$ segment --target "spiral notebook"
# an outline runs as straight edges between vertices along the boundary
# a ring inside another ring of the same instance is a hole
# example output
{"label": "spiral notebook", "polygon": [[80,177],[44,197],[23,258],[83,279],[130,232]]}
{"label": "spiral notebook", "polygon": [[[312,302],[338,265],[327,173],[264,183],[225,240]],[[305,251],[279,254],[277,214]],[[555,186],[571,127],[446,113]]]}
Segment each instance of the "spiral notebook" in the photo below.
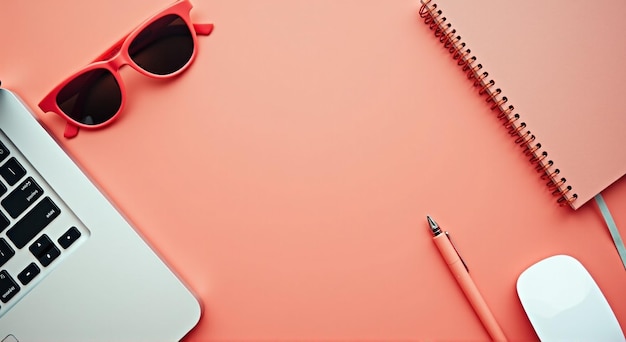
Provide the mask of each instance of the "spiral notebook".
{"label": "spiral notebook", "polygon": [[520,146],[520,151],[540,174],[559,203],[577,209],[621,177],[626,173],[626,154],[622,150],[626,143],[626,107],[620,103],[626,95],[626,41],[622,36],[626,31],[626,0],[605,0],[592,2],[575,0],[553,0],[544,2],[483,0],[467,1],[421,0],[420,16],[435,36],[450,53],[460,68],[473,84],[516,143]]}

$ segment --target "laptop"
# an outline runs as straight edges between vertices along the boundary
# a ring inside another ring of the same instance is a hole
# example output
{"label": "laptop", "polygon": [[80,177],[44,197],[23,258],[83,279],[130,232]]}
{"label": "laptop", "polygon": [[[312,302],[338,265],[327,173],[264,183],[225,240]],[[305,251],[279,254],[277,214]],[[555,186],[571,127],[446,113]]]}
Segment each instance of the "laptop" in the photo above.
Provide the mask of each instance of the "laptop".
{"label": "laptop", "polygon": [[182,339],[198,322],[201,312],[199,301],[149,247],[123,217],[42,127],[24,103],[11,91],[0,88],[0,342],[47,341],[173,341]]}

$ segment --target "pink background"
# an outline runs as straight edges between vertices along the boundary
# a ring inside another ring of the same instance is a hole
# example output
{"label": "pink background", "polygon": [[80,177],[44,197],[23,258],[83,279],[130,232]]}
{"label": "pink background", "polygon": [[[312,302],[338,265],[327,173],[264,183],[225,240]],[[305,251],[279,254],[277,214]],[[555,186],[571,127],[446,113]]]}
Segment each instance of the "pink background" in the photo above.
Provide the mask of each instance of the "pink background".
{"label": "pink background", "polygon": [[[430,237],[424,216],[431,215],[450,232],[471,270],[471,274],[510,340],[537,339],[516,295],[515,280],[525,268],[542,258],[561,253],[577,257],[596,279],[624,328],[626,324],[626,274],[597,208],[592,202],[577,211],[558,207],[533,168],[418,16],[418,1],[195,0],[192,19],[216,24],[211,36],[199,38],[199,53],[193,66],[179,78],[163,81],[149,79],[126,67],[122,72],[128,91],[128,106],[119,120],[104,130],[82,131],[73,141],[62,138],[63,122],[57,115],[35,112],[49,130],[198,296],[205,308],[200,323],[186,340],[483,340],[489,338],[440,257]],[[56,84],[82,66],[170,1],[100,1],[61,0],[36,4],[19,1],[4,2],[0,14],[0,79],[33,106]],[[620,180],[604,193],[619,226],[626,226],[626,184]]]}

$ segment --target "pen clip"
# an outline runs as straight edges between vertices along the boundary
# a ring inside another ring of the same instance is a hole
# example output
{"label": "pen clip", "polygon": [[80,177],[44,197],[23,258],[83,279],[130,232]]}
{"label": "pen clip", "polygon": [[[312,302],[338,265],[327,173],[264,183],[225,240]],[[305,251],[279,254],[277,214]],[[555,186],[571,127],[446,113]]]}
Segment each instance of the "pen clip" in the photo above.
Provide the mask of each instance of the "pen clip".
{"label": "pen clip", "polygon": [[468,273],[469,273],[469,271],[468,267],[463,258],[456,247],[450,235],[446,230],[445,233],[445,234],[448,239],[450,242],[453,248],[459,257],[460,260]]}

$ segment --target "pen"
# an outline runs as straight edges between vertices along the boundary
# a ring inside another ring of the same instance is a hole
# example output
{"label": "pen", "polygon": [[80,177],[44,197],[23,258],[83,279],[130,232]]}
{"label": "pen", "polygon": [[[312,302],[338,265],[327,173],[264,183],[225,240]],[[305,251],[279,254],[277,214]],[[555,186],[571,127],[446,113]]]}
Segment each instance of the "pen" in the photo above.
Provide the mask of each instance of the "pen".
{"label": "pen", "polygon": [[430,216],[426,216],[432,233],[434,242],[465,295],[488,333],[494,341],[506,341],[506,337],[498,324],[496,320],[469,274],[467,266],[450,240],[448,232],[444,232]]}

